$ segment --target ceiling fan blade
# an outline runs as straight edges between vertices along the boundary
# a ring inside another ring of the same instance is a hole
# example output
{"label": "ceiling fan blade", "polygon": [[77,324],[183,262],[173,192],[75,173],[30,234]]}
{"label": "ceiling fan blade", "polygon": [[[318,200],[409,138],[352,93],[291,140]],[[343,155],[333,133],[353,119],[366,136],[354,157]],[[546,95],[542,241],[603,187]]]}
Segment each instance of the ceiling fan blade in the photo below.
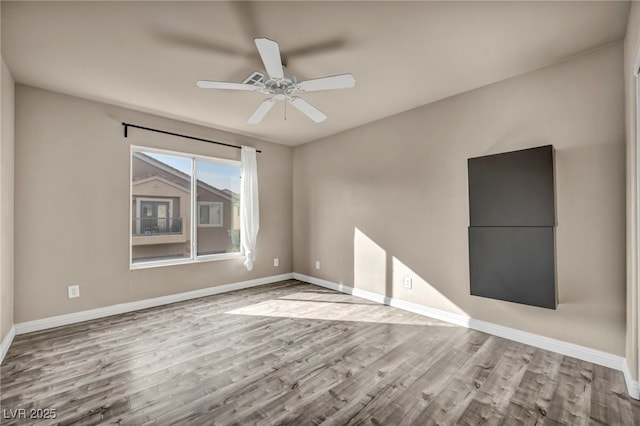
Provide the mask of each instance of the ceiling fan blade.
{"label": "ceiling fan blade", "polygon": [[274,78],[280,79],[284,77],[284,75],[281,56],[278,44],[274,41],[264,38],[255,39],[255,42],[268,75]]}
{"label": "ceiling fan blade", "polygon": [[299,97],[294,96],[289,99],[290,104],[306,115],[315,122],[318,123],[326,120],[327,116],[319,110],[309,103],[303,99]]}
{"label": "ceiling fan blade", "polygon": [[342,74],[338,75],[333,75],[330,77],[325,77],[302,81],[298,84],[298,88],[306,92],[314,92],[320,90],[347,89],[356,86],[356,80],[353,74]]}
{"label": "ceiling fan blade", "polygon": [[197,81],[197,86],[201,88],[210,89],[226,89],[230,90],[253,91],[258,91],[261,87],[251,84],[236,83],[224,82],[212,81],[202,80]]}
{"label": "ceiling fan blade", "polygon": [[297,84],[300,89],[307,92],[316,91],[350,88],[355,87],[355,77],[351,74],[343,74],[339,75],[321,78],[303,81]]}
{"label": "ceiling fan blade", "polygon": [[248,124],[259,124],[264,118],[276,102],[276,99],[270,98],[263,101],[256,110],[249,118],[247,121]]}

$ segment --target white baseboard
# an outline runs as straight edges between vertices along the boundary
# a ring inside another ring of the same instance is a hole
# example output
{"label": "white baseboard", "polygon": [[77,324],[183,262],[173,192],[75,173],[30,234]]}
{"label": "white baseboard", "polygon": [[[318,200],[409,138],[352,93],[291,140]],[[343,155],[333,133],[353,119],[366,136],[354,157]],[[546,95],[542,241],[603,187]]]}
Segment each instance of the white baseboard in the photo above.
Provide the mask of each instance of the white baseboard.
{"label": "white baseboard", "polygon": [[0,343],[0,365],[4,359],[5,355],[6,355],[13,340],[16,334],[16,329],[13,325],[5,337]]}
{"label": "white baseboard", "polygon": [[292,273],[283,274],[234,283],[211,287],[203,289],[154,298],[120,304],[84,311],[25,322],[15,324],[15,334],[23,334],[52,328],[110,316],[187,300],[268,284],[294,278]]}
{"label": "white baseboard", "polygon": [[297,273],[293,273],[293,278],[302,281],[359,297],[375,302],[387,305],[425,316],[511,340],[558,353],[621,371],[624,375],[629,395],[635,399],[640,399],[640,387],[638,381],[634,380],[629,371],[625,357],[620,356],[568,342],[555,339],[471,318],[461,315],[389,297],[375,293],[358,289],[352,287]]}

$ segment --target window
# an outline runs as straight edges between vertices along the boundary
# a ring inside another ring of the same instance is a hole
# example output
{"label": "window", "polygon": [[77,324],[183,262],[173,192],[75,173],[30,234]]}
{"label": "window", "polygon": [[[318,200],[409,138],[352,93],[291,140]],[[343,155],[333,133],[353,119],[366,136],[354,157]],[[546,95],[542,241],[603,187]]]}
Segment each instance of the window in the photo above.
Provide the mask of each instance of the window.
{"label": "window", "polygon": [[239,217],[240,191],[240,162],[132,147],[131,163],[131,267],[171,264],[215,258],[225,255],[240,253],[240,221]]}
{"label": "window", "polygon": [[195,162],[196,170],[198,219],[196,252],[198,256],[209,256],[240,252],[240,220],[239,216],[240,190],[240,164],[222,163],[209,159],[197,158]]}
{"label": "window", "polygon": [[223,202],[198,202],[199,212],[199,220],[198,225],[204,227],[208,226],[213,227],[219,227],[223,226]]}
{"label": "window", "polygon": [[152,199],[148,198],[138,197],[136,200],[136,212],[135,235],[148,235],[152,233],[159,234],[169,234],[173,232],[181,232],[181,227],[179,218],[173,218],[173,199],[169,198],[158,198]]}

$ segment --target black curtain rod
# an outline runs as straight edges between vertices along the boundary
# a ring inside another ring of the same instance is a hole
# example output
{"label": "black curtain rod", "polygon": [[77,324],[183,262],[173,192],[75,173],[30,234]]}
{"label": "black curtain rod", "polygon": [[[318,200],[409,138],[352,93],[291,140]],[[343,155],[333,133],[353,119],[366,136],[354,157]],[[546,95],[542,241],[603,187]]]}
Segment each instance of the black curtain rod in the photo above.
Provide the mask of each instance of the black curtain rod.
{"label": "black curtain rod", "polygon": [[[124,137],[127,138],[128,136],[128,128],[131,127],[144,130],[165,134],[185,138],[205,142],[221,145],[238,149],[242,148],[241,146],[210,140],[176,133],[145,127],[128,123],[123,122],[122,124],[124,127]],[[257,153],[261,153],[261,150],[256,150]]]}

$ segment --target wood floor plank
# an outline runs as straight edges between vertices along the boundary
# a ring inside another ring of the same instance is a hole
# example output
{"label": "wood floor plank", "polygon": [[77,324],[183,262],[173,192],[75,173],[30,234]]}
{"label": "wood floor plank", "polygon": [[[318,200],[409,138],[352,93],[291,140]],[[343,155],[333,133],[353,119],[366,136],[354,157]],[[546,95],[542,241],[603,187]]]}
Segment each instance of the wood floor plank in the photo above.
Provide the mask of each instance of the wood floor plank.
{"label": "wood floor plank", "polygon": [[356,403],[370,387],[377,385],[392,369],[400,366],[397,361],[399,357],[409,356],[413,358],[417,356],[418,351],[413,342],[414,333],[410,333],[398,346],[389,349],[380,357],[363,369],[329,389],[327,393],[315,399],[312,404],[307,405],[296,417],[288,421],[289,424],[320,424],[344,408]]}
{"label": "wood floor plank", "polygon": [[[315,399],[320,393],[329,391],[335,383],[324,381],[324,387],[315,386],[315,389],[302,389],[297,399],[291,398],[284,401],[280,398],[260,411],[263,420],[269,419],[278,422],[287,422],[296,417],[296,413],[300,413],[305,410],[307,406],[315,404]],[[377,389],[369,389],[364,399],[370,401],[374,398],[370,396],[382,396],[380,390],[396,385],[396,379],[401,379],[411,381],[410,367],[413,365],[423,369],[425,363],[421,363],[422,359],[417,358],[413,364],[407,360],[401,365],[399,365],[384,376]],[[358,401],[357,403],[349,405],[332,417],[332,421],[339,423],[348,423],[348,419],[354,417],[361,409],[360,407],[366,406],[367,402]],[[414,340],[414,345],[419,345],[429,343],[433,343],[436,339],[441,340],[440,336],[430,335],[430,336],[418,334]],[[349,377],[344,376],[344,381],[360,374],[361,370],[356,371],[351,367]],[[280,411],[278,414],[278,408],[282,406],[285,401],[286,412]],[[434,349],[434,345],[426,346]],[[425,352],[424,356],[428,356]]]}
{"label": "wood floor plank", "polygon": [[[334,385],[338,379],[350,377],[367,366],[373,359],[379,356],[376,349],[382,342],[391,343],[390,339],[384,333],[372,338],[370,334],[373,330],[369,330],[356,341],[352,336],[346,346],[344,341],[334,347],[299,362],[292,368],[279,370],[274,374],[252,387],[252,392],[247,392],[247,388],[243,389],[243,396],[235,399],[234,404],[226,404],[210,413],[217,418],[224,418],[225,416],[231,420],[238,412],[246,411],[244,417],[248,422],[271,421],[277,422],[277,416],[285,413],[289,415],[306,402],[313,401],[319,392]],[[355,350],[364,356],[352,356]],[[321,373],[330,373],[328,377]]]}
{"label": "wood floor plank", "polygon": [[598,365],[593,365],[593,380],[591,388],[590,415],[590,424],[605,425],[628,425],[633,424],[633,415],[631,405],[626,397],[626,391],[624,387],[624,380],[621,373]]}
{"label": "wood floor plank", "polygon": [[[405,393],[440,357],[446,354],[450,358],[459,352],[461,346],[466,346],[466,339],[462,338],[467,334],[465,330],[458,330],[456,334],[448,333],[447,339],[442,339],[436,344],[428,346],[424,345],[422,350],[416,351],[416,358],[403,357],[406,358],[376,385],[369,388],[364,397],[344,407],[331,418],[338,424],[365,424],[375,419],[375,414],[386,407],[400,395]],[[419,348],[421,342],[416,342]]]}
{"label": "wood floor plank", "polygon": [[468,361],[472,354],[464,351],[453,350],[442,355],[430,368],[402,393],[390,401],[387,405],[368,414],[372,424],[386,424],[409,425],[413,423],[418,415],[425,409],[431,401],[446,385],[461,367]]}
{"label": "wood floor plank", "polygon": [[[144,347],[144,339],[157,341],[163,339],[167,335],[182,334],[183,329],[190,333],[194,324],[204,324],[208,327],[215,328],[222,316],[223,318],[222,308],[217,310],[213,309],[209,317],[201,315],[191,321],[185,313],[177,317],[175,309],[168,308],[164,315],[155,315],[153,321],[138,319],[134,321],[125,322],[124,326],[112,327],[111,335],[116,335],[117,340],[111,340],[103,335],[90,332],[85,334],[73,333],[73,339],[63,344],[57,336],[53,338],[49,345],[43,345],[28,350],[26,360],[23,352],[12,352],[12,363],[6,367],[10,372],[12,368],[21,372],[8,378],[16,380],[28,379],[30,375],[23,373],[43,367],[42,363],[46,362],[46,367],[61,371],[52,364],[52,357],[59,356],[61,360],[75,365],[78,360],[87,359],[91,362],[93,354],[101,352],[106,347],[113,351],[115,346],[121,345],[125,346],[132,343]],[[167,318],[171,318],[176,327],[165,327]],[[233,322],[233,318],[224,322],[220,322],[220,326],[226,326],[226,322]],[[93,352],[85,351],[86,347],[94,350]],[[42,350],[46,356],[40,356]],[[11,380],[4,383],[9,384]]]}
{"label": "wood floor plank", "polygon": [[[20,373],[16,379],[5,382],[3,390],[9,394],[15,389],[23,391],[33,386],[43,386],[42,379],[47,379],[47,375],[52,373],[55,377],[45,381],[48,385],[63,386],[65,382],[70,386],[75,386],[77,380],[82,378],[73,373],[84,371],[91,381],[95,376],[95,372],[104,370],[108,366],[113,366],[112,358],[119,361],[125,369],[131,369],[131,363],[139,359],[144,363],[151,361],[150,356],[159,356],[163,353],[165,348],[173,348],[177,350],[194,341],[203,344],[214,338],[211,333],[217,327],[207,324],[203,324],[189,329],[189,333],[185,335],[183,330],[178,330],[162,332],[141,332],[140,337],[124,343],[117,342],[97,342],[94,357],[82,352],[83,357],[73,353],[66,356],[53,352],[47,357],[49,361],[45,364],[39,363],[29,366],[19,368]],[[226,322],[228,326],[217,334],[215,338],[221,341],[228,336],[233,336],[234,333],[247,333],[267,326],[272,321],[268,318],[258,322],[247,323],[243,318],[235,318]],[[135,349],[132,354],[132,347]],[[74,380],[70,381],[71,376]]]}
{"label": "wood floor plank", "polygon": [[565,356],[562,361],[560,368],[556,387],[552,396],[547,417],[547,422],[551,421],[564,425],[584,425],[588,424],[591,410],[590,402],[591,398],[591,384],[593,380],[593,364]]}
{"label": "wood floor plank", "polygon": [[[189,411],[199,407],[199,414],[193,417],[194,420],[204,416],[230,421],[240,411],[244,411],[243,416],[251,416],[255,410],[253,403],[261,397],[266,398],[279,392],[287,392],[293,389],[296,382],[288,377],[298,369],[298,357],[294,357],[294,362],[290,362],[285,365],[279,365],[277,370],[273,371],[257,380],[253,379],[253,384],[249,385],[241,383],[235,390],[225,389],[218,399],[209,397],[203,408],[200,401],[194,401],[185,411],[184,416],[190,415]],[[387,346],[400,345],[420,331],[414,328],[413,333],[398,333],[397,328],[388,328],[378,338],[370,337],[373,341],[369,342],[362,353],[372,353],[374,359],[387,352],[379,349],[381,345]],[[319,353],[315,350],[305,352],[312,354],[310,358],[313,362],[311,369],[315,366],[327,364],[326,354]],[[322,344],[313,349],[327,346]],[[358,367],[354,366],[352,370]]]}
{"label": "wood floor plank", "polygon": [[[97,400],[103,402],[116,398],[120,391],[126,390],[132,402],[132,409],[135,409],[138,396],[148,390],[155,396],[163,396],[173,400],[176,389],[180,389],[179,384],[185,383],[190,397],[195,397],[194,384],[202,385],[200,376],[193,384],[186,380],[186,374],[194,376],[202,372],[209,374],[223,374],[226,370],[237,371],[238,361],[245,361],[247,367],[255,369],[257,365],[264,365],[269,372],[273,363],[278,361],[278,356],[263,345],[275,345],[279,347],[287,344],[286,339],[293,337],[300,339],[299,329],[295,327],[294,331],[280,335],[280,340],[274,340],[270,334],[264,334],[264,341],[259,342],[250,338],[247,348],[253,347],[251,352],[243,351],[242,357],[230,347],[239,346],[240,342],[234,341],[220,341],[213,345],[208,345],[203,349],[192,351],[172,351],[165,355],[165,359],[170,359],[170,362],[160,362],[166,367],[159,370],[152,365],[141,365],[137,368],[126,372],[115,381],[112,376],[107,377],[98,384],[90,384],[82,399],[73,403],[77,405],[85,405]],[[312,324],[304,327],[308,333],[310,327],[318,328],[322,326],[328,327],[332,324]],[[198,366],[190,369],[185,375],[184,364]],[[66,398],[74,398],[75,393],[72,391],[65,394]],[[174,379],[163,388],[162,384],[166,383],[168,379]]]}
{"label": "wood floor plank", "polygon": [[509,343],[501,338],[490,337],[468,361],[451,379],[429,403],[425,409],[419,414],[413,424],[453,424],[459,417],[466,407],[470,403],[504,354],[510,347]]}
{"label": "wood floor plank", "polygon": [[192,315],[198,318],[202,315],[220,314],[240,306],[244,306],[279,297],[296,292],[314,291],[312,285],[302,285],[293,279],[263,287],[252,288],[250,294],[241,290],[171,304],[156,308],[151,308],[84,322],[42,331],[16,336],[10,348],[12,358],[19,359],[19,353],[25,353],[30,356],[37,348],[54,349],[68,341],[72,345],[81,345],[85,342],[90,343],[107,335],[116,333],[122,333],[140,323],[156,321],[166,321],[167,317],[179,319]]}
{"label": "wood floor plank", "polygon": [[0,369],[0,409],[57,408],[57,419],[34,421],[2,417],[1,425],[147,425],[226,425],[411,425],[450,424],[557,425],[640,425],[640,402],[629,399],[621,372],[417,315],[289,279],[279,283],[176,303],[16,337]]}
{"label": "wood floor plank", "polygon": [[[343,338],[339,335],[324,336],[315,333],[312,338],[293,342],[285,342],[276,349],[280,354],[286,352],[288,359],[295,358],[287,363],[281,363],[276,359],[269,363],[268,368],[258,371],[248,363],[248,359],[241,358],[234,360],[235,368],[217,373],[211,374],[210,370],[201,378],[199,391],[195,392],[191,390],[186,390],[191,406],[199,406],[206,403],[210,411],[223,406],[231,407],[237,405],[236,400],[247,394],[262,387],[269,378],[278,378],[287,372],[286,367],[293,369],[307,367],[316,356],[333,357],[340,357],[346,355],[316,350],[327,347],[350,352],[350,348],[333,344]],[[153,420],[165,413],[158,405],[180,396],[172,393],[172,397],[148,401],[140,408],[136,407],[136,411],[142,411],[147,421]],[[368,343],[364,340],[370,337],[366,331],[360,335],[347,324],[344,332],[350,334],[355,345],[364,344],[365,349]],[[139,417],[137,412],[133,416],[128,418],[129,422]],[[288,382],[289,388],[293,388],[296,383]],[[303,350],[310,344],[313,350]],[[384,331],[385,325],[380,325],[380,332]],[[272,352],[273,356],[279,357],[278,353]],[[171,409],[170,404],[167,409]]]}
{"label": "wood floor plank", "polygon": [[[246,324],[238,328],[232,328],[216,335],[209,335],[205,337],[201,334],[195,334],[197,343],[189,342],[189,338],[184,337],[170,345],[162,341],[152,345],[137,346],[137,351],[133,354],[129,351],[125,352],[124,357],[119,354],[110,359],[111,353],[107,351],[101,355],[108,357],[96,359],[94,364],[79,363],[70,375],[67,368],[62,369],[62,374],[54,380],[47,381],[37,380],[40,376],[33,373],[31,383],[20,385],[11,384],[2,391],[7,393],[6,399],[10,399],[12,396],[25,397],[31,392],[41,395],[53,387],[58,393],[68,391],[74,392],[86,384],[91,384],[94,388],[97,382],[104,381],[109,382],[117,377],[121,373],[127,376],[133,373],[140,374],[139,370],[164,369],[181,362],[179,356],[195,358],[203,351],[207,352],[226,347],[225,344],[231,344],[238,335],[231,332],[258,333],[263,333],[267,326],[267,321],[273,322],[275,320],[266,320],[253,324]],[[206,349],[199,349],[198,345],[207,345]]]}
{"label": "wood floor plank", "polygon": [[494,425],[499,423],[507,406],[523,377],[528,366],[535,352],[534,348],[524,345],[513,344],[509,350],[504,354],[486,381],[479,389],[474,399],[469,403],[457,422],[461,425],[470,425],[485,424]]}
{"label": "wood floor plank", "polygon": [[500,425],[535,425],[542,424],[546,418],[549,405],[555,388],[560,366],[562,359],[562,355],[542,350],[537,350],[504,412]]}

